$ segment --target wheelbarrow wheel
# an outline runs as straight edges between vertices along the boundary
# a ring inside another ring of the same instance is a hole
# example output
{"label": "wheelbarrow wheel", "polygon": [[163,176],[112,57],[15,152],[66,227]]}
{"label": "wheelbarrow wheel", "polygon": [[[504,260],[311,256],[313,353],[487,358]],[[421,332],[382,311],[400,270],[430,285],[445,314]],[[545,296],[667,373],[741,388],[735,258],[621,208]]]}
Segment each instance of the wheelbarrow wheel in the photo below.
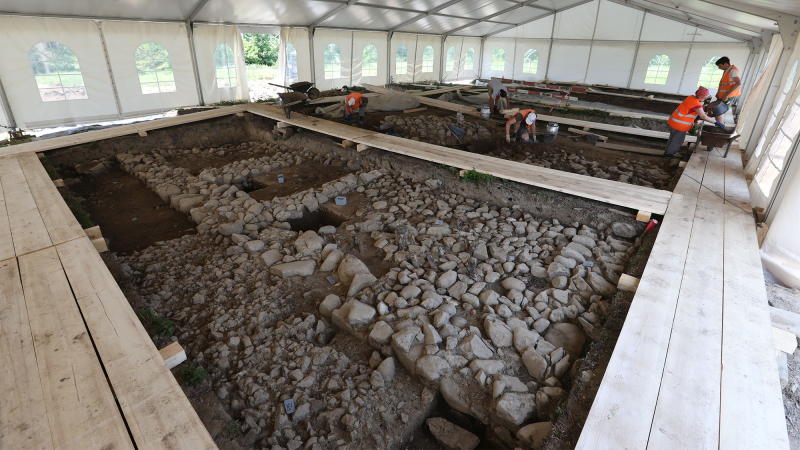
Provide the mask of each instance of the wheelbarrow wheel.
{"label": "wheelbarrow wheel", "polygon": [[316,88],[310,88],[306,93],[309,99],[313,100],[319,98],[320,94],[320,91]]}

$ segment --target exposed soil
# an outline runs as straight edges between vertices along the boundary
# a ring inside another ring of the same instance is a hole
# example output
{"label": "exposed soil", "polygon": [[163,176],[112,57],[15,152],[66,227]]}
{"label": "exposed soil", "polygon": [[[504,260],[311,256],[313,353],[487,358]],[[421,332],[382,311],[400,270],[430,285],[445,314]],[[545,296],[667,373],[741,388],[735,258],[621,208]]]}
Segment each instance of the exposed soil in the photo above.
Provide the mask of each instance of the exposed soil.
{"label": "exposed soil", "polygon": [[221,168],[233,162],[239,161],[248,157],[247,152],[237,151],[232,152],[230,151],[219,150],[216,155],[212,156],[198,153],[190,156],[182,155],[167,157],[165,159],[177,167],[181,167],[187,169],[193,175],[197,176],[203,169],[212,168]]}
{"label": "exposed soil", "polygon": [[619,97],[612,95],[608,95],[592,93],[573,93],[573,95],[582,101],[602,103],[627,108],[650,111],[658,113],[671,114],[677,106],[677,103],[672,103],[643,99],[636,99],[624,97]]}
{"label": "exposed soil", "polygon": [[104,238],[109,240],[109,250],[122,254],[127,254],[147,248],[158,242],[178,238],[184,235],[196,233],[194,225],[186,216],[166,205],[159,196],[142,184],[140,180],[120,169],[115,163],[108,171],[96,177],[88,176],[81,177],[81,182],[70,187],[74,195],[84,199],[82,205],[95,224],[100,226]]}
{"label": "exposed soil", "polygon": [[[275,172],[254,177],[254,190],[249,193],[250,197],[259,200],[271,200],[275,197],[284,197],[309,188],[320,186],[325,183],[339,178],[353,172],[337,159],[336,164],[332,163],[328,165],[323,164],[317,161],[308,161],[302,164],[289,167]],[[278,175],[283,175],[283,183],[279,182]]]}

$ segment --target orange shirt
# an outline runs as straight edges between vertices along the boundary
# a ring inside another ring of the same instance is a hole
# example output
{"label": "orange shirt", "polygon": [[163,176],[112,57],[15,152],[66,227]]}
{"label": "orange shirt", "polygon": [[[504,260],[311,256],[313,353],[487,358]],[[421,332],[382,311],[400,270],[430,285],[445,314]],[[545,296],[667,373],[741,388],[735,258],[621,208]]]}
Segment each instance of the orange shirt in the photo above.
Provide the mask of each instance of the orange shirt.
{"label": "orange shirt", "polygon": [[728,98],[732,98],[741,95],[741,91],[740,88],[737,88],[731,92],[731,88],[735,85],[734,77],[740,78],[740,74],[739,69],[735,66],[731,65],[724,73],[720,81],[719,88],[716,97],[721,98],[724,94],[728,93]]}
{"label": "orange shirt", "polygon": [[702,103],[693,95],[688,97],[677,107],[668,120],[668,125],[675,130],[687,132],[691,129],[698,115],[698,111],[702,108]]}
{"label": "orange shirt", "polygon": [[[521,110],[512,116],[508,121],[510,123],[513,119],[516,123],[518,115],[519,116],[521,117],[521,121],[524,122],[528,115],[532,113],[535,114],[535,110],[531,109],[526,109],[528,110]],[[531,130],[531,126],[526,123],[525,124],[526,126],[529,131]]]}
{"label": "orange shirt", "polygon": [[[351,113],[359,109],[362,104],[362,100],[366,97],[358,92],[354,92],[345,97],[345,108],[348,113]],[[355,100],[354,105],[350,106],[349,103],[351,99]]]}

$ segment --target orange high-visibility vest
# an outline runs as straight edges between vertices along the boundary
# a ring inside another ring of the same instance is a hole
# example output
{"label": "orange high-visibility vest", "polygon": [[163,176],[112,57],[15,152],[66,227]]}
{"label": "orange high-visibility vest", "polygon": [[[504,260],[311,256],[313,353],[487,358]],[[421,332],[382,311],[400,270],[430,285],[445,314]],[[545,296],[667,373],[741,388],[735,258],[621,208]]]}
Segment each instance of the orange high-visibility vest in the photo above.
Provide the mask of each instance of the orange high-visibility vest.
{"label": "orange high-visibility vest", "polygon": [[[517,115],[522,115],[524,121],[530,113],[534,113],[535,115],[535,110],[531,109],[526,109],[528,110],[521,110],[516,113],[510,117],[508,121],[506,121],[510,123]],[[525,122],[526,127],[529,131],[531,130],[531,126],[526,123]]]}
{"label": "orange high-visibility vest", "polygon": [[[724,73],[720,81],[718,91],[716,95],[717,98],[721,98],[725,94],[729,92],[736,82],[730,77],[730,73],[734,68],[738,73],[738,68],[732,64]],[[728,98],[732,98],[740,95],[741,93],[740,87],[736,89],[728,94]],[[741,78],[741,74],[739,71],[740,76]]]}
{"label": "orange high-visibility vest", "polygon": [[668,125],[675,130],[687,132],[691,129],[698,114],[695,108],[703,104],[693,95],[686,98],[677,108],[672,114],[668,120]]}
{"label": "orange high-visibility vest", "polygon": [[[357,92],[354,92],[345,97],[345,109],[349,114],[359,109],[362,103],[362,101],[365,96]],[[355,104],[351,107],[348,102],[352,99],[355,99]]]}

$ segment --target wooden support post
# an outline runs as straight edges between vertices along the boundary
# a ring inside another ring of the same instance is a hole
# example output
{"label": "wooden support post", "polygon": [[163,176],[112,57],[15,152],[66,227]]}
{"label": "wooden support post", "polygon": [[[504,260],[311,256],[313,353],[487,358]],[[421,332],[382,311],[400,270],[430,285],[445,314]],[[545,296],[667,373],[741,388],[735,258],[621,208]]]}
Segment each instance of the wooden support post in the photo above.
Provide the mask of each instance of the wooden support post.
{"label": "wooden support post", "polygon": [[36,154],[39,159],[41,159],[45,157],[44,153],[39,153],[37,152]]}
{"label": "wooden support post", "polygon": [[291,124],[284,122],[278,122],[276,126],[279,129],[283,128],[287,128],[291,127]]}
{"label": "wooden support post", "polygon": [[687,164],[687,162],[685,161],[680,161],[679,164],[679,168],[684,168]]}
{"label": "wooden support post", "polygon": [[425,107],[419,107],[421,108],[417,108],[406,110],[405,110],[402,112],[407,114],[410,113],[424,111],[428,109]]}
{"label": "wooden support post", "polygon": [[64,187],[65,185],[63,179],[56,179],[58,180],[53,180],[54,185],[57,187]]}
{"label": "wooden support post", "polygon": [[761,247],[766,236],[768,231],[769,227],[765,222],[760,222],[757,226],[756,230],[757,234],[758,244],[759,248]]}
{"label": "wooden support post", "polygon": [[361,152],[370,148],[371,147],[365,144],[358,144],[356,148],[357,150],[357,152]]}
{"label": "wooden support post", "polygon": [[463,169],[459,171],[459,177],[464,177],[467,171],[466,169]]}
{"label": "wooden support post", "polygon": [[239,112],[235,114],[238,117],[243,117],[244,115],[244,113],[243,112]]}
{"label": "wooden support post", "polygon": [[102,238],[101,230],[99,225],[90,228],[84,229],[84,231],[87,236],[91,240]]}
{"label": "wooden support post", "polygon": [[187,357],[185,351],[178,342],[174,342],[158,351],[169,369],[171,369],[175,367],[181,363],[187,360]]}
{"label": "wooden support post", "polygon": [[797,346],[797,336],[793,333],[773,326],[772,331],[775,348],[789,354],[793,354]]}
{"label": "wooden support post", "polygon": [[644,222],[646,223],[650,221],[652,212],[647,212],[647,211],[640,210],[637,214],[636,219],[637,221]]}
{"label": "wooden support post", "polygon": [[619,290],[630,292],[634,292],[635,293],[639,285],[640,279],[631,276],[623,273],[620,277],[617,288]]}
{"label": "wooden support post", "polygon": [[349,148],[356,147],[357,145],[357,143],[353,141],[347,140],[343,140],[342,143],[342,147],[345,148]]}
{"label": "wooden support post", "polygon": [[582,131],[589,131],[590,129],[590,127],[586,126],[585,125],[582,129],[584,130]]}
{"label": "wooden support post", "polygon": [[138,133],[138,135],[142,137],[146,137],[147,136],[147,132],[142,130],[139,130]]}
{"label": "wooden support post", "polygon": [[102,253],[108,251],[108,248],[106,244],[105,239],[101,237],[101,238],[91,240],[91,242],[94,247],[98,252],[98,253]]}
{"label": "wooden support post", "polygon": [[755,209],[757,217],[757,221],[760,223],[764,221],[765,209],[761,207],[757,207],[753,208]]}

